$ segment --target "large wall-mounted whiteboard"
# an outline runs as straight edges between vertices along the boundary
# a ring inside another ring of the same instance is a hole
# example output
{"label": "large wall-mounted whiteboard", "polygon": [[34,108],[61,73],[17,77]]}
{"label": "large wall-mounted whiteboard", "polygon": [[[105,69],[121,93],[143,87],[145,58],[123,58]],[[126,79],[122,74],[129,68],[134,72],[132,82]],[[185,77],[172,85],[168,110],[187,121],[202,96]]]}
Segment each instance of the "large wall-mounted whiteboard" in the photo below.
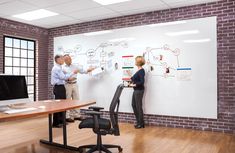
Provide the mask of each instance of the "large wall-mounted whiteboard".
{"label": "large wall-mounted whiteboard", "polygon": [[[78,34],[54,38],[54,54],[63,54],[70,53],[73,59],[73,63],[78,64],[86,69],[90,66],[103,67],[105,72],[95,76],[89,75],[78,75],[78,84],[81,99],[96,99],[97,105],[105,107],[107,111],[118,84],[122,83],[124,62],[122,56],[131,55],[144,55],[147,62],[145,66],[146,76],[144,103],[144,110],[145,114],[151,114],[190,117],[211,118],[217,118],[217,32],[216,17],[203,18],[195,19],[141,26],[117,29],[96,33]],[[124,89],[121,97],[120,112],[133,112],[131,107],[132,89]]]}

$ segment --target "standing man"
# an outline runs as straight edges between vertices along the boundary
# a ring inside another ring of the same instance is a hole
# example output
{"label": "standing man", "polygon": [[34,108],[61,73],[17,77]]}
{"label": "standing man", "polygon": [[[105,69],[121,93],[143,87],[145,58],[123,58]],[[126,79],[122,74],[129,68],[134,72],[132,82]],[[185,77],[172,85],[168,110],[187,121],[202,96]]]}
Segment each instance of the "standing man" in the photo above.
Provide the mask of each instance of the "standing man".
{"label": "standing man", "polygon": [[[77,82],[77,74],[74,74],[73,76],[74,80],[69,80],[65,82],[66,95],[66,99],[70,99],[72,98],[74,100],[79,100],[79,92]],[[84,69],[80,68],[76,65],[72,64],[72,60],[69,54],[65,54],[67,55],[64,55],[64,60],[66,65],[63,68],[63,72],[64,70],[65,74],[68,74],[76,70],[77,72],[82,74],[86,74],[94,70],[94,68],[90,68],[85,71]],[[74,120],[79,120],[81,119],[79,110],[68,110],[66,114],[66,121],[70,122],[74,122]]]}
{"label": "standing man", "polygon": [[[79,71],[75,70],[70,73],[66,74],[62,71],[62,66],[64,63],[64,61],[63,56],[59,55],[54,56],[55,64],[53,68],[52,67],[51,76],[51,83],[53,86],[53,92],[55,96],[55,99],[66,99],[66,95],[65,86],[64,88],[65,81],[71,81],[75,79],[71,76],[78,73],[77,72]],[[51,126],[59,128],[63,126],[63,113],[61,112],[57,113],[54,113],[53,116],[53,125]]]}

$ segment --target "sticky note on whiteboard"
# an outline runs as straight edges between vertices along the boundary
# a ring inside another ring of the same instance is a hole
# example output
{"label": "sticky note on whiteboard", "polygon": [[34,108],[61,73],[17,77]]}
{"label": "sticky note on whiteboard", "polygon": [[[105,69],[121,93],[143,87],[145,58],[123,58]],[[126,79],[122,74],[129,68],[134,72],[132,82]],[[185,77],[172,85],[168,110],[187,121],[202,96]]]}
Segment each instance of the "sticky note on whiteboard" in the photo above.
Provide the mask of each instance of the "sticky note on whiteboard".
{"label": "sticky note on whiteboard", "polygon": [[178,82],[179,81],[188,81],[192,80],[192,68],[177,68],[177,74],[176,74]]}

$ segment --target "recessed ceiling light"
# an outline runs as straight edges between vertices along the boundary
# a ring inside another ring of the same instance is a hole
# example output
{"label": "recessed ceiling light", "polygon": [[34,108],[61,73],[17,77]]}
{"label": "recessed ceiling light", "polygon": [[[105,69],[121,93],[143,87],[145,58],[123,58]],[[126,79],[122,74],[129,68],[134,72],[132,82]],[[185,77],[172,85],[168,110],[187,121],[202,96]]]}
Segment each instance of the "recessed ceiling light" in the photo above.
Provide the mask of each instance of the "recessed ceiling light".
{"label": "recessed ceiling light", "polygon": [[171,22],[161,23],[146,25],[150,27],[164,26],[173,25],[184,24],[187,22],[185,21],[174,21],[176,22]]}
{"label": "recessed ceiling light", "polygon": [[132,1],[130,0],[92,0],[102,5],[108,5],[118,3],[129,1]]}
{"label": "recessed ceiling light", "polygon": [[200,32],[197,30],[189,30],[191,31],[186,31],[172,32],[166,33],[166,35],[171,36],[176,36],[185,35],[196,34]]}
{"label": "recessed ceiling light", "polygon": [[134,38],[115,38],[117,39],[112,39],[108,41],[110,42],[114,42],[127,41],[132,41],[136,39]]}
{"label": "recessed ceiling light", "polygon": [[113,32],[110,30],[103,30],[105,31],[101,31],[93,32],[85,33],[82,35],[89,36],[100,35],[109,33]]}
{"label": "recessed ceiling light", "polygon": [[30,21],[39,19],[48,17],[58,15],[58,13],[52,12],[44,9],[41,9],[37,10],[28,12],[15,15],[12,16],[18,18],[25,20]]}
{"label": "recessed ceiling light", "polygon": [[185,40],[182,42],[187,43],[199,43],[208,42],[212,40],[208,38],[207,39],[203,39],[189,40]]}

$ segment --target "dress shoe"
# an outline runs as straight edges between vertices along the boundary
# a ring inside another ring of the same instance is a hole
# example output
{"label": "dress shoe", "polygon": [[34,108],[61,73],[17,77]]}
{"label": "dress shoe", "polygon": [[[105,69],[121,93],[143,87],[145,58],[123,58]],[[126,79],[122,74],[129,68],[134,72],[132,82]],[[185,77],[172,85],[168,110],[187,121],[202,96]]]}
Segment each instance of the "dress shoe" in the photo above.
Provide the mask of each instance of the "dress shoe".
{"label": "dress shoe", "polygon": [[81,121],[85,119],[85,117],[79,116],[78,117],[74,117],[74,120],[78,120]]}
{"label": "dress shoe", "polygon": [[[54,124],[56,125],[52,124],[53,129],[54,128],[59,128],[63,127],[63,123],[58,123],[60,124]],[[66,124],[67,125],[68,125],[67,121]]]}
{"label": "dress shoe", "polygon": [[58,124],[56,125],[52,125],[53,128],[62,128],[63,126],[63,124]]}
{"label": "dress shoe", "polygon": [[136,130],[137,129],[142,128],[144,128],[144,125],[135,125]]}
{"label": "dress shoe", "polygon": [[74,119],[68,118],[67,117],[66,122],[74,122]]}

